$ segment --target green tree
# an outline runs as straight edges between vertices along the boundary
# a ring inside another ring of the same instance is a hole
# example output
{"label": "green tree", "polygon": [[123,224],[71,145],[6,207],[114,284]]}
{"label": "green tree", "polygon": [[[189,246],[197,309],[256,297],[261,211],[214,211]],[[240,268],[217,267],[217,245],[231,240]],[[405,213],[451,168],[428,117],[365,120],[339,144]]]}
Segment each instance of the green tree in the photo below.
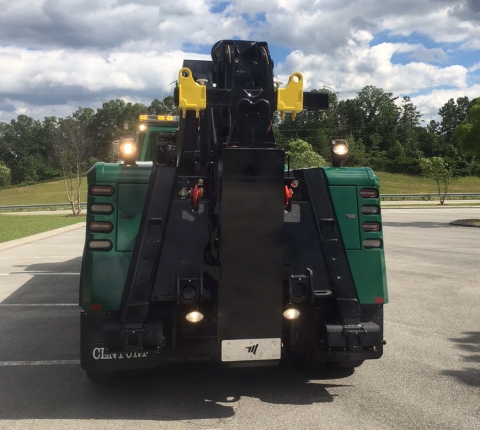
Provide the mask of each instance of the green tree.
{"label": "green tree", "polygon": [[[111,143],[115,140],[119,139],[121,135],[132,134],[136,134],[139,115],[147,112],[147,107],[139,103],[132,104],[120,99],[116,99],[102,104],[102,107],[97,109],[97,112],[91,118],[88,129],[92,134],[98,148],[99,153],[103,159],[111,159]],[[90,115],[81,113],[82,119]]]}
{"label": "green tree", "polygon": [[468,120],[456,127],[454,135],[458,138],[460,148],[480,158],[480,98],[477,98],[469,111]]}
{"label": "green tree", "polygon": [[82,181],[82,176],[90,166],[91,157],[95,157],[97,149],[95,143],[88,131],[86,125],[76,118],[72,117],[58,120],[58,125],[52,132],[51,138],[54,143],[55,152],[62,170],[64,185],[68,201],[70,202],[72,209],[73,215],[80,215],[81,211],[80,201],[80,197]]}
{"label": "green tree", "polygon": [[400,109],[400,115],[397,135],[398,141],[401,142],[407,156],[415,157],[418,146],[417,129],[420,128],[421,114],[408,96],[404,96]]}
{"label": "green tree", "polygon": [[443,204],[447,194],[449,185],[452,179],[452,174],[448,166],[441,157],[433,157],[431,158],[421,158],[420,163],[421,169],[425,177],[429,178],[435,181],[437,185],[438,193],[440,204]]}
{"label": "green tree", "polygon": [[312,167],[318,167],[327,165],[325,159],[315,152],[310,144],[300,139],[296,139],[288,142],[286,153],[289,158],[289,165],[290,169],[296,169]]}
{"label": "green tree", "polygon": [[10,184],[11,176],[10,170],[6,165],[2,164],[0,164],[0,187],[2,187]]}
{"label": "green tree", "polygon": [[369,166],[369,162],[367,154],[361,138],[356,142],[352,134],[347,135],[345,140],[348,142],[349,150],[349,157],[344,166],[353,166],[362,167]]}
{"label": "green tree", "polygon": [[395,101],[399,97],[394,97],[392,93],[386,93],[381,89],[374,86],[367,86],[361,90],[353,101],[345,104],[345,119],[347,132],[351,132],[357,141],[360,137],[367,150],[380,151],[388,151],[389,147],[395,143],[397,139],[397,129],[400,113]]}
{"label": "green tree", "polygon": [[2,149],[3,160],[11,171],[11,179],[13,184],[18,184],[24,182],[34,182],[40,179],[38,173],[45,163],[48,156],[48,149],[45,145],[42,123],[31,118],[25,115],[19,115],[16,120],[11,120],[11,122],[3,125],[1,129],[0,146]]}
{"label": "green tree", "polygon": [[471,103],[467,96],[458,98],[457,97],[456,103],[453,98],[449,99],[439,111],[439,114],[442,118],[440,125],[441,127],[441,133],[444,137],[447,144],[457,144],[457,140],[454,131],[462,122],[468,121],[469,110]]}
{"label": "green tree", "polygon": [[328,94],[329,102],[329,106],[327,110],[321,112],[303,111],[297,114],[295,120],[292,120],[290,115],[286,115],[285,119],[281,120],[279,115],[274,119],[274,131],[277,144],[282,148],[286,148],[289,141],[297,139],[304,140],[311,144],[314,151],[325,157],[329,157],[331,141],[333,137],[343,137],[343,135],[338,135],[335,115],[338,104],[337,94],[332,91],[322,90],[312,90],[312,92],[319,92]]}
{"label": "green tree", "polygon": [[175,105],[173,96],[166,96],[161,102],[159,99],[155,98],[147,109],[146,114],[153,114],[160,115],[164,114],[169,115],[179,115],[179,111],[176,105]]}

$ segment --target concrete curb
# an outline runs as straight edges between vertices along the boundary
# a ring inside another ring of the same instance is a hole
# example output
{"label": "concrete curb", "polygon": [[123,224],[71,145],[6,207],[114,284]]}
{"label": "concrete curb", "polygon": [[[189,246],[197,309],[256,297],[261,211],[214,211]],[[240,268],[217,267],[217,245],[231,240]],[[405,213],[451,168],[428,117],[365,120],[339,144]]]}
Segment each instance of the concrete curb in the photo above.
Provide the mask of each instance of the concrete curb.
{"label": "concrete curb", "polygon": [[1,243],[0,244],[0,251],[8,249],[26,244],[57,235],[63,233],[76,230],[86,226],[85,222],[81,222],[56,229],[17,239]]}

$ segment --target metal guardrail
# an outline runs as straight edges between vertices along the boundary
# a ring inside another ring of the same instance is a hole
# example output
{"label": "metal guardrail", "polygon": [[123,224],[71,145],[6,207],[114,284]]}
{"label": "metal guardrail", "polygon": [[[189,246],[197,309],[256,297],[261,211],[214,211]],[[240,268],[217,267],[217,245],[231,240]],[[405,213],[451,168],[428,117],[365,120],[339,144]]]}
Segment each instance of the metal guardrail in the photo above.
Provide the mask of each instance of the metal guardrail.
{"label": "metal guardrail", "polygon": [[[439,199],[438,193],[415,193],[411,194],[380,194],[380,200],[425,200],[435,200]],[[480,193],[448,193],[445,198],[445,200],[453,200],[460,199],[464,200],[469,199],[480,199]]]}
{"label": "metal guardrail", "polygon": [[[0,206],[0,211],[15,211],[32,210],[49,209],[54,210],[65,209],[71,209],[71,203],[58,203],[56,204],[48,204],[26,205],[20,205]],[[427,200],[425,201],[436,200],[439,198],[438,193],[414,193],[410,194],[380,194],[380,199],[383,200]],[[480,199],[480,193],[447,193],[445,200],[451,200],[460,199],[464,200],[471,199]],[[80,203],[82,209],[85,209],[87,204],[85,201]]]}

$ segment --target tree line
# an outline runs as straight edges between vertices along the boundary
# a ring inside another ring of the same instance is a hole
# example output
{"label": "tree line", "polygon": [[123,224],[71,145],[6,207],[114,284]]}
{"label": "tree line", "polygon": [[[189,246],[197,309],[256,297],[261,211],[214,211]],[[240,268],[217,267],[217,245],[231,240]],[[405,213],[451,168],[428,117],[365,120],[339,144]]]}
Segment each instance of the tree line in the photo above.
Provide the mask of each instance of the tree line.
{"label": "tree line", "polygon": [[[319,113],[302,111],[293,122],[288,115],[283,121],[277,116],[273,126],[278,144],[287,150],[291,157],[299,156],[303,164],[320,164],[322,159],[329,159],[332,138],[346,138],[350,148],[350,158],[346,164],[350,166],[369,166],[377,170],[399,173],[418,174],[422,172],[422,160],[433,157],[441,158],[453,176],[480,175],[480,98],[469,100],[467,96],[449,100],[439,110],[440,121],[431,120],[426,124],[416,107],[408,96],[399,99],[392,94],[373,86],[367,86],[352,99],[338,100],[337,94],[329,90],[317,90],[328,93],[330,104],[328,110]],[[111,143],[122,135],[135,133],[139,115],[143,113],[154,114],[177,114],[172,95],[160,100],[155,98],[149,106],[138,103],[128,103],[119,99],[106,102],[98,110],[80,107],[67,118],[46,117],[42,122],[21,114],[7,123],[0,123],[0,186],[27,184],[64,178],[72,193],[81,182],[80,173],[84,173],[95,161],[111,161]]]}
{"label": "tree line", "polygon": [[315,152],[328,159],[332,137],[346,138],[350,149],[350,158],[345,165],[354,166],[369,166],[375,170],[386,171],[394,173],[422,174],[422,160],[435,157],[441,158],[453,176],[480,175],[480,98],[469,100],[466,96],[448,100],[439,110],[440,121],[431,120],[426,122],[409,97],[405,96],[401,99],[377,87],[367,86],[360,91],[355,98],[339,101],[334,92],[321,90],[329,93],[330,107],[326,112],[319,114],[304,111],[298,114],[294,122],[287,118],[283,121],[277,123],[277,141],[287,149],[292,139],[301,139],[311,144]]}

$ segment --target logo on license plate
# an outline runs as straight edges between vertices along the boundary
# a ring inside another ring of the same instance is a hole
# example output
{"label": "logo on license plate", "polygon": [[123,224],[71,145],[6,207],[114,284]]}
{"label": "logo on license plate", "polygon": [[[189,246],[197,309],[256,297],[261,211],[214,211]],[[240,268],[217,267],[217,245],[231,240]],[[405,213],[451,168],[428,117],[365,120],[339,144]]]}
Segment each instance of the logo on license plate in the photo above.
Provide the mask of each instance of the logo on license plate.
{"label": "logo on license plate", "polygon": [[245,339],[223,340],[221,346],[221,360],[224,362],[261,360],[276,360],[280,359],[281,353],[281,342],[280,338],[268,338],[264,339]]}

